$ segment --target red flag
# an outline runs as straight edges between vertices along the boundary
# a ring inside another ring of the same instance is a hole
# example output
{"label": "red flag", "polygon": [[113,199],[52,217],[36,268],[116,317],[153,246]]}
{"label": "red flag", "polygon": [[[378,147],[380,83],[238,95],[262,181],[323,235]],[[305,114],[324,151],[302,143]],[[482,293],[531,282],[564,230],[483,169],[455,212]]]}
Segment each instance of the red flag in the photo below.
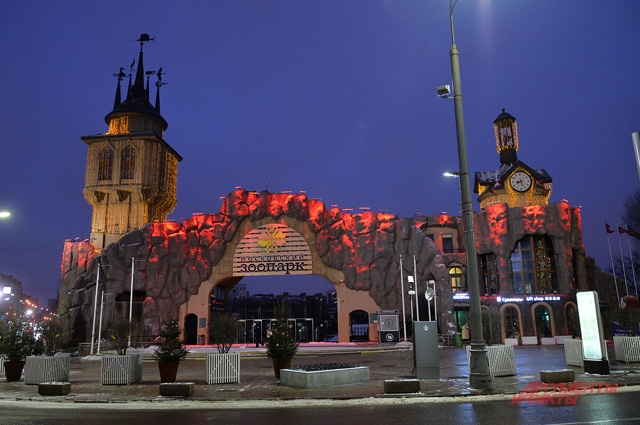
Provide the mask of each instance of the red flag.
{"label": "red flag", "polygon": [[606,233],[609,234],[614,233],[614,230],[611,229],[610,225],[605,222],[606,229]]}
{"label": "red flag", "polygon": [[630,232],[622,226],[620,225],[618,225],[618,230],[619,234],[623,234],[628,233]]}

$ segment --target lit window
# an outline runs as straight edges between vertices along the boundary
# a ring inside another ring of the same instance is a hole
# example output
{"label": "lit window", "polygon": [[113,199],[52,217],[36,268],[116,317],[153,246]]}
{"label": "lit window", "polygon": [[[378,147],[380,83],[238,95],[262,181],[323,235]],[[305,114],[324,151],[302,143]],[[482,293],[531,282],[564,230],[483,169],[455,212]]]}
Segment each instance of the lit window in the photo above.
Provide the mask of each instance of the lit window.
{"label": "lit window", "polygon": [[98,180],[112,180],[113,162],[113,152],[110,148],[106,148],[101,150],[99,154],[99,159]]}
{"label": "lit window", "polygon": [[457,267],[449,268],[449,273],[451,285],[451,289],[452,293],[459,292],[466,292],[466,285],[464,285],[462,276],[462,272],[461,268]]}
{"label": "lit window", "polygon": [[121,157],[120,179],[134,179],[135,161],[135,151],[132,146],[127,146],[122,152]]}
{"label": "lit window", "polygon": [[164,189],[165,181],[166,155],[164,150],[162,150],[160,154],[159,162],[158,167],[158,186],[160,189]]}
{"label": "lit window", "polygon": [[511,306],[505,307],[503,314],[504,320],[505,338],[517,338],[519,335],[520,326],[519,325],[519,319],[518,312],[515,307]]}
{"label": "lit window", "polygon": [[492,253],[488,254],[480,255],[480,265],[482,273],[482,279],[481,290],[482,294],[486,296],[500,294],[500,284],[496,258],[495,254]]}
{"label": "lit window", "polygon": [[548,236],[526,236],[516,244],[515,248],[511,256],[513,275],[514,294],[520,294],[549,293],[557,291],[557,276],[555,262],[555,257],[551,241]]}

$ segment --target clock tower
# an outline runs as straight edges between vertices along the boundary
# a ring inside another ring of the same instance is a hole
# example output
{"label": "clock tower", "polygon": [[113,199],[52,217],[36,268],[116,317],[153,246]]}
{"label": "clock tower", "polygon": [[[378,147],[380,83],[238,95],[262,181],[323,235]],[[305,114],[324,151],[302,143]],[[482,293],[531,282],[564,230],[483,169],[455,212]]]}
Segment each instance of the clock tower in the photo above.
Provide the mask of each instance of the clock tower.
{"label": "clock tower", "polygon": [[478,202],[483,210],[489,205],[499,203],[507,203],[511,208],[536,205],[546,206],[551,193],[552,179],[544,169],[533,169],[521,161],[517,159],[517,153],[519,141],[517,123],[515,118],[503,109],[501,114],[494,121],[494,130],[497,150],[500,155],[500,167],[496,170],[480,172],[476,172],[475,177],[474,190],[478,195]]}
{"label": "clock tower", "polygon": [[[139,38],[140,48],[135,78],[132,82],[134,61],[127,76],[122,67],[119,73],[113,75],[118,78],[113,110],[104,118],[109,128],[106,133],[80,137],[88,146],[84,192],[84,197],[92,206],[91,240],[95,248],[102,249],[121,238],[127,232],[140,228],[153,221],[164,221],[177,204],[176,192],[178,163],[182,158],[164,139],[164,132],[169,126],[160,113],[160,89],[162,85],[162,70],[145,72],[143,61],[143,44],[154,39],[143,33]],[[151,75],[157,76],[155,106],[149,102],[149,82]],[[121,81],[128,76],[129,80],[126,99],[122,102]]]}

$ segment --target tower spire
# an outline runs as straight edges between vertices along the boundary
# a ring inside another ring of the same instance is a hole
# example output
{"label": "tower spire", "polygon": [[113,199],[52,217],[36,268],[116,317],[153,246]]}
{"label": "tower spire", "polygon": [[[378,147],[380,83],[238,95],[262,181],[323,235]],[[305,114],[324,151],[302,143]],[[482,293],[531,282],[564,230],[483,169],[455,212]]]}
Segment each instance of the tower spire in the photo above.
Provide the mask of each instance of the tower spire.
{"label": "tower spire", "polygon": [[116,108],[121,102],[121,83],[122,79],[127,75],[124,72],[124,68],[121,67],[119,73],[115,74],[113,74],[113,76],[118,78],[116,91],[114,103],[114,108]]}
{"label": "tower spire", "polygon": [[160,114],[160,87],[168,83],[162,83],[162,77],[163,73],[162,71],[162,67],[160,67],[157,73],[157,77],[158,79],[156,83],[155,82],[156,88],[156,93],[155,108],[158,114]]}

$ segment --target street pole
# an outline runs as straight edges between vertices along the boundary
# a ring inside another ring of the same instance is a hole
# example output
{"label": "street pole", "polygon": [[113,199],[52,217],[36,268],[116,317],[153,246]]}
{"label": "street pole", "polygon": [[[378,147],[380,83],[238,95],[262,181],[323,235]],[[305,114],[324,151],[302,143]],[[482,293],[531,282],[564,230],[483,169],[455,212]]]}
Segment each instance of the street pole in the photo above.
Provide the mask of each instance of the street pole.
{"label": "street pole", "polygon": [[453,85],[455,115],[460,175],[460,185],[467,270],[467,275],[469,286],[471,326],[470,370],[469,384],[472,389],[492,389],[492,384],[486,348],[483,338],[481,310],[479,291],[479,278],[476,248],[474,234],[474,225],[471,194],[466,145],[459,59],[459,53],[455,43],[454,32],[453,10],[458,0],[450,0],[450,23],[452,44],[450,54]]}
{"label": "street pole", "polygon": [[413,297],[415,293],[415,292],[410,284],[410,287],[408,293],[410,297],[410,307],[411,315],[412,327],[414,324],[413,303]]}
{"label": "street pole", "polygon": [[132,306],[133,300],[134,278],[134,274],[135,256],[132,257],[131,274],[130,296],[129,311],[129,319],[128,342],[128,347],[131,347],[131,343],[132,321]]}
{"label": "street pole", "polygon": [[96,319],[97,308],[98,290],[99,285],[100,267],[100,263],[98,262],[96,282],[95,289],[94,303],[93,310],[93,317],[92,328],[91,343],[90,354],[93,355],[94,353],[95,331]]}
{"label": "street pole", "polygon": [[104,298],[104,291],[102,291],[101,296],[101,302],[100,315],[99,324],[98,341],[97,354],[100,354],[100,352],[101,338],[100,338],[102,327],[102,318],[103,314]]}
{"label": "street pole", "polygon": [[402,308],[403,325],[404,337],[404,342],[408,341],[407,340],[406,329],[406,322],[405,301],[404,292],[402,264],[402,256],[400,253],[400,280],[401,286]]}
{"label": "street pole", "polygon": [[413,272],[413,277],[415,284],[416,288],[415,289],[416,312],[416,321],[420,321],[419,309],[418,298],[418,284],[416,266],[416,257],[414,254],[413,256],[414,267]]}
{"label": "street pole", "polygon": [[633,132],[632,135],[632,141],[634,148],[635,155],[639,176],[640,178],[640,132]]}

